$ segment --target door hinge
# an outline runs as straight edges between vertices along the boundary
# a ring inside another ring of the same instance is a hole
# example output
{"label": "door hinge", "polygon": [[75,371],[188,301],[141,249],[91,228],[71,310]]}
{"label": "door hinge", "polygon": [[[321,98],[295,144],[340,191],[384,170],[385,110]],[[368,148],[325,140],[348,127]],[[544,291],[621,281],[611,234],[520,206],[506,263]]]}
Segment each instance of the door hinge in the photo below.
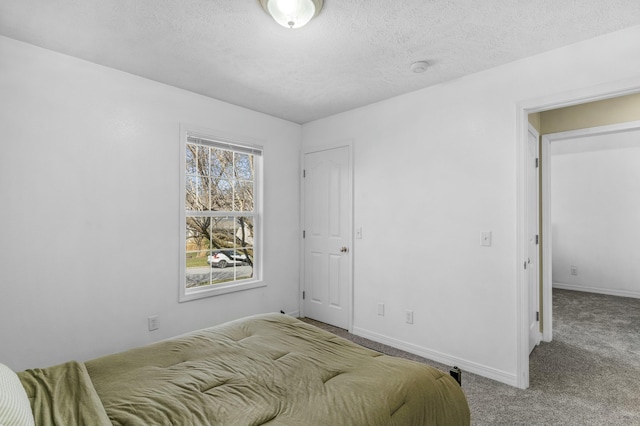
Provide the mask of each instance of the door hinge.
{"label": "door hinge", "polygon": [[535,167],[538,168],[539,166],[539,158],[536,158],[535,161]]}
{"label": "door hinge", "polygon": [[306,169],[303,169],[303,178],[306,178]]}
{"label": "door hinge", "polygon": [[307,231],[303,230],[303,239],[307,238],[306,237],[306,232]]}
{"label": "door hinge", "polygon": [[527,267],[527,263],[525,260],[524,264],[524,268],[526,271]]}
{"label": "door hinge", "polygon": [[306,293],[304,290],[302,293],[302,299],[305,300],[306,294]]}
{"label": "door hinge", "polygon": [[539,311],[537,311],[536,314],[536,321],[539,321]]}
{"label": "door hinge", "polygon": [[536,235],[535,238],[535,243],[538,244],[539,244],[539,235]]}

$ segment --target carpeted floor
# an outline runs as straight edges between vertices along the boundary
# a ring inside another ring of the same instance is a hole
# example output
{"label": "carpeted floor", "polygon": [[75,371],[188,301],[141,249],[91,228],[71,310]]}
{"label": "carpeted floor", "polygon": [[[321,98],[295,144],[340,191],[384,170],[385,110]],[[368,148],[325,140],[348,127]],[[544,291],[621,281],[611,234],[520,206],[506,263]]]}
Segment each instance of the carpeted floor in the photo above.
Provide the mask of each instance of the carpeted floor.
{"label": "carpeted floor", "polygon": [[[471,406],[472,425],[640,425],[640,299],[633,299],[555,289],[553,293],[554,335],[552,342],[544,342],[533,351],[530,358],[530,389],[522,390],[462,371],[463,389]],[[362,345],[387,354],[422,362],[447,372],[450,367],[350,334],[344,330],[308,319],[304,320]]]}

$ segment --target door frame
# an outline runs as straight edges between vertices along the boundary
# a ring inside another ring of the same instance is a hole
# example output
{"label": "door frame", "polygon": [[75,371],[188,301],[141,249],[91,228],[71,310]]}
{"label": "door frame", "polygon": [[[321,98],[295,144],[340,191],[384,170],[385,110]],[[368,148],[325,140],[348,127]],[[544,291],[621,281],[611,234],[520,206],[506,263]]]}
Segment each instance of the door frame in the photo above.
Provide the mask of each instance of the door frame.
{"label": "door frame", "polygon": [[[516,176],[516,259],[515,263],[516,283],[516,387],[523,389],[529,388],[529,332],[528,315],[529,303],[528,292],[526,288],[526,270],[522,267],[527,257],[527,225],[526,168],[528,136],[528,115],[533,113],[633,94],[640,93],[640,76],[598,85],[521,101],[516,106],[516,154],[515,158]],[[545,326],[550,319],[546,314],[551,301],[546,299],[543,291],[543,303]],[[548,277],[546,261],[543,265],[543,288]],[[545,260],[547,255],[545,251],[543,255]]]}
{"label": "door frame", "polygon": [[347,189],[349,202],[347,203],[348,213],[348,231],[349,250],[348,254],[349,258],[349,269],[347,290],[348,326],[348,330],[351,334],[353,330],[354,294],[354,232],[354,181],[353,177],[354,173],[354,141],[349,139],[326,144],[327,145],[314,145],[303,147],[300,158],[300,234],[299,238],[300,250],[301,255],[299,261],[299,311],[301,317],[305,317],[303,294],[306,285],[305,280],[305,241],[303,236],[303,232],[305,224],[305,189],[304,181],[305,155],[311,153],[331,150],[346,147],[348,152],[348,169],[347,173],[348,177]]}
{"label": "door frame", "polygon": [[[533,207],[527,202],[527,214],[533,214],[535,217],[535,232],[538,236],[541,234],[540,227],[540,190],[540,175],[541,171],[539,166],[540,162],[540,132],[530,124],[528,126],[528,132],[536,138],[536,150],[535,155],[537,164],[527,164],[527,174],[530,169],[535,169],[536,181],[535,199],[537,200]],[[535,277],[537,284],[537,305],[535,309],[539,312],[541,303],[540,296],[541,282],[540,263],[541,259],[540,252],[540,246],[537,246],[534,265]],[[535,333],[535,343],[534,348],[540,344],[542,337],[540,330],[540,322],[539,318],[536,322],[537,329]],[[531,340],[531,320],[528,318],[529,330],[529,337]],[[530,303],[527,311],[531,314],[532,305]],[[531,229],[528,229],[528,233],[527,237],[529,240],[531,233]],[[527,274],[531,266],[527,261]],[[531,283],[527,281],[527,286],[530,287]],[[528,194],[526,201],[531,199]],[[529,354],[534,349],[529,348]],[[530,218],[526,221],[530,224]],[[530,292],[530,288],[526,289]],[[528,297],[531,294],[527,293]]]}

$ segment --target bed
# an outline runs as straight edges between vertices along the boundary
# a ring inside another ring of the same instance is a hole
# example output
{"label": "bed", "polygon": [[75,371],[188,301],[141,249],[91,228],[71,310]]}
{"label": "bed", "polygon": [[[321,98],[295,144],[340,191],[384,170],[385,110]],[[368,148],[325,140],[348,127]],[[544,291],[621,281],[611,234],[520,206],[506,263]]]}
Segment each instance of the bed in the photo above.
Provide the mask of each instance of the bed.
{"label": "bed", "polygon": [[190,333],[153,344],[81,363],[74,361],[47,368],[27,370],[17,374],[31,406],[36,425],[294,425],[368,425],[469,425],[470,413],[464,393],[458,383],[446,373],[420,363],[388,356],[360,346],[297,319],[281,314],[265,314],[250,317]]}

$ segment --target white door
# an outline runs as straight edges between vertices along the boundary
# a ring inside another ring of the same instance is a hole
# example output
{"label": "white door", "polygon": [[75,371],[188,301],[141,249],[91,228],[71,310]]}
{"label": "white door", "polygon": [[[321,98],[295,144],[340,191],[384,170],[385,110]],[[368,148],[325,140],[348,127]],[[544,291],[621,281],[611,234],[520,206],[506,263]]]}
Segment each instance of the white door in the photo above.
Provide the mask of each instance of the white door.
{"label": "white door", "polygon": [[529,295],[529,353],[540,343],[541,337],[539,325],[539,294],[540,290],[539,281],[539,266],[538,259],[539,247],[538,243],[539,235],[539,185],[538,162],[539,136],[535,129],[530,127],[528,136],[527,187],[527,217],[528,258],[525,266],[527,270],[526,279]]}
{"label": "white door", "polygon": [[304,271],[303,302],[304,316],[348,330],[351,311],[351,236],[352,222],[350,148],[346,146],[304,154],[304,226],[303,230],[304,242]]}

